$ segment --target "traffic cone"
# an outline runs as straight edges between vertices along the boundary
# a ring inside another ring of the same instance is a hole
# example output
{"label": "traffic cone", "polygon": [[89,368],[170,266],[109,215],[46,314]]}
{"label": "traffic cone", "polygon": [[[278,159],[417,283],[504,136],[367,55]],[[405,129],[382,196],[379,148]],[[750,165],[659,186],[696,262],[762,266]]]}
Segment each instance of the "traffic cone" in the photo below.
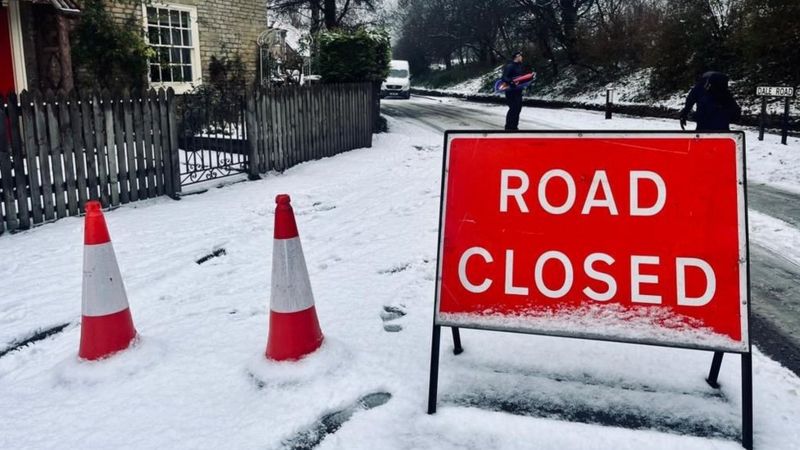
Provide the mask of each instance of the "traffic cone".
{"label": "traffic cone", "polygon": [[86,203],[83,281],[81,335],[79,357],[88,360],[96,360],[127,348],[136,336],[124,286],[100,203],[96,201],[90,201]]}
{"label": "traffic cone", "polygon": [[268,359],[279,361],[299,359],[319,348],[323,339],[316,312],[310,282],[294,215],[289,195],[283,194],[276,197],[272,277],[270,304],[270,321],[266,355]]}

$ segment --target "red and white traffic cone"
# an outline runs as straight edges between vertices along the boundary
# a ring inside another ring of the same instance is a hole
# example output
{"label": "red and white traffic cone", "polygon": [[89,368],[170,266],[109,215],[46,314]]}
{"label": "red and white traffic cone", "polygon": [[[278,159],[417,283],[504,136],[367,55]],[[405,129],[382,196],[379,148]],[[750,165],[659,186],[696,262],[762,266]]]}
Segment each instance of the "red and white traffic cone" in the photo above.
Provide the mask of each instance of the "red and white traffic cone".
{"label": "red and white traffic cone", "polygon": [[270,324],[266,355],[268,359],[279,361],[299,359],[319,348],[323,339],[316,312],[308,273],[289,195],[284,194],[276,196],[276,203],[271,294],[270,303]]}
{"label": "red and white traffic cone", "polygon": [[127,348],[136,336],[136,331],[134,327],[124,286],[100,203],[96,201],[90,201],[86,203],[82,307],[81,335],[79,357],[88,360],[96,360]]}

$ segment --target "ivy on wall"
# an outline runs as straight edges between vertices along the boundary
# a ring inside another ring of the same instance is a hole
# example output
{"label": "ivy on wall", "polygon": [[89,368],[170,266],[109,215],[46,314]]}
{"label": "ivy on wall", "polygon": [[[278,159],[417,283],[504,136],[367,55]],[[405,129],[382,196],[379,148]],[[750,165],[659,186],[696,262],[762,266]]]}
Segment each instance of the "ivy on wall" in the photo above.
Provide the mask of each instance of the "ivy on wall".
{"label": "ivy on wall", "polygon": [[117,23],[107,10],[102,0],[85,0],[80,19],[72,33],[72,53],[77,74],[78,86],[83,87],[97,87],[112,90],[130,89],[139,90],[146,86],[146,74],[148,67],[148,60],[156,56],[155,52],[145,41],[141,26],[133,16],[123,23]]}

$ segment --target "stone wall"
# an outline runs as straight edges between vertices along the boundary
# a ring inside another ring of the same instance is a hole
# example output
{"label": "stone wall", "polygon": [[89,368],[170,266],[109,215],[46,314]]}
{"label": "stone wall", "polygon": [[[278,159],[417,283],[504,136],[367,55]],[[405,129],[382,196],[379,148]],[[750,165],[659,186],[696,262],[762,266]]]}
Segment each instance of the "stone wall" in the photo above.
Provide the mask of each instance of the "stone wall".
{"label": "stone wall", "polygon": [[[257,39],[260,34],[267,29],[266,8],[266,0],[212,0],[208,1],[196,0],[180,0],[164,4],[173,5],[196,6],[202,70],[204,80],[208,79],[208,66],[211,56],[229,56],[236,52],[240,54],[245,66],[248,82],[254,81],[257,76],[258,52]],[[119,1],[107,0],[107,9],[121,22],[133,16],[144,28],[142,4],[134,1]],[[158,5],[157,1],[151,4]]]}

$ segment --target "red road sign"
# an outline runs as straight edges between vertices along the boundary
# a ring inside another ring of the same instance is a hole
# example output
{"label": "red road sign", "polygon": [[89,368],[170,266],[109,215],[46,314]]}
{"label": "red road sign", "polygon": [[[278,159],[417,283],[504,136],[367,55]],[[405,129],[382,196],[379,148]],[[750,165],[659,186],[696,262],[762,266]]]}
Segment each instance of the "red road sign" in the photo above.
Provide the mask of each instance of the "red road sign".
{"label": "red road sign", "polygon": [[435,325],[498,330],[737,352],[749,352],[747,250],[743,133],[722,133],[590,132],[497,133],[447,132]]}

